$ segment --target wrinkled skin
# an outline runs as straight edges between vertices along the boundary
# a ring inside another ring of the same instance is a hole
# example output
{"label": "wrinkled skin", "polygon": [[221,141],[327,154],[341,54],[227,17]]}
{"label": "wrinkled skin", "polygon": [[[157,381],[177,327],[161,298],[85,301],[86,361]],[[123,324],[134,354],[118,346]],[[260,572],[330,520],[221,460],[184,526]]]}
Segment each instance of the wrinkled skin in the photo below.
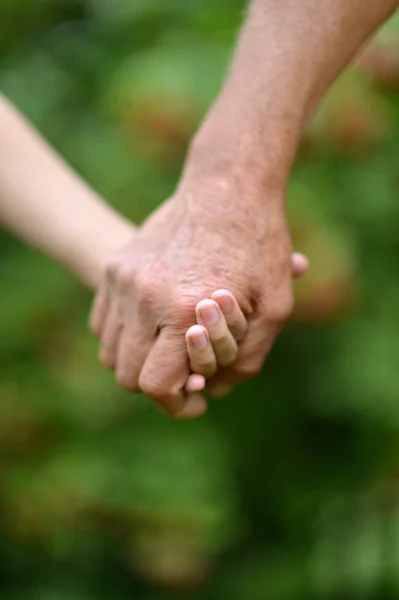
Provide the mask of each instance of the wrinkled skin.
{"label": "wrinkled skin", "polygon": [[[235,297],[249,321],[248,332],[239,345],[238,358],[232,365],[221,370],[212,379],[210,387],[251,377],[259,371],[274,340],[292,309],[291,248],[282,199],[278,198],[268,203],[267,217],[263,214],[259,186],[239,192],[222,182],[207,182],[206,185],[182,188],[151,215],[131,241],[109,264],[98,292],[91,318],[91,328],[101,339],[100,361],[115,370],[118,383],[125,388],[143,391],[171,416],[194,416],[200,412],[203,401],[199,396],[185,398],[184,385],[190,372],[185,341],[186,329],[195,323],[195,306],[201,299],[209,297],[218,288],[228,289]],[[231,194],[246,194],[245,202],[231,201]]]}

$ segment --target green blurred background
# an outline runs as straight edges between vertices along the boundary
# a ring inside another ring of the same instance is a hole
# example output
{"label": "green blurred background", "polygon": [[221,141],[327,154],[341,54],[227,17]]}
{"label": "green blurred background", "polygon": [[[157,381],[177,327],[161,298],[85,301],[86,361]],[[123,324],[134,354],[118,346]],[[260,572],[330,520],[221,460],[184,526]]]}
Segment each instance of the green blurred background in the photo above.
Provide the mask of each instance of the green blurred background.
{"label": "green blurred background", "polygon": [[[297,288],[297,311],[274,349],[260,378],[239,387],[225,401],[213,401],[208,416],[194,423],[172,423],[158,414],[147,399],[122,392],[97,361],[97,345],[85,329],[91,297],[69,275],[5,233],[0,234],[0,599],[9,600],[168,600],[178,597],[213,600],[310,600],[399,598],[399,282],[398,271],[399,241],[399,20],[393,18],[354,66],[337,82],[304,137],[287,196],[295,246],[310,255],[311,272]],[[216,93],[223,76],[242,15],[244,0],[0,0],[0,87],[89,182],[114,205],[138,222],[174,190],[190,136]]]}

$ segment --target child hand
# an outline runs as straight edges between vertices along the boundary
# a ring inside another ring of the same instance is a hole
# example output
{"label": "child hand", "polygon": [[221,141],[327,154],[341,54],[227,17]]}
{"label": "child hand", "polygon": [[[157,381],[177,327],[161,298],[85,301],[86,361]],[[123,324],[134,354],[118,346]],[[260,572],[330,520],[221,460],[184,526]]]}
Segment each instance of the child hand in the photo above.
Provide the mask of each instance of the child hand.
{"label": "child hand", "polygon": [[[236,360],[238,351],[238,343],[245,336],[248,325],[247,320],[236,299],[228,290],[218,290],[212,294],[211,299],[201,300],[196,307],[196,314],[197,324],[189,328],[186,334],[186,342],[192,373],[189,377],[186,384],[186,390],[188,394],[198,392],[204,389],[206,385],[206,380],[216,373],[218,366],[228,366]],[[295,252],[292,257],[293,278],[297,278],[305,274],[308,268],[308,259],[304,256]]]}

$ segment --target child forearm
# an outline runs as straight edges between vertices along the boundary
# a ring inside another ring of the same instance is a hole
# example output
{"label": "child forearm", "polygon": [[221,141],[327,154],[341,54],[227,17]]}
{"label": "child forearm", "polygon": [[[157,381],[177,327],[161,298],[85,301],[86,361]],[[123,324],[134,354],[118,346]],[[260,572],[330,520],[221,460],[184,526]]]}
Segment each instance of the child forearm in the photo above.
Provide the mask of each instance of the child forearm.
{"label": "child forearm", "polygon": [[133,226],[110,207],[67,165],[13,106],[0,94],[0,222],[27,242],[33,245],[77,275],[87,286],[95,287],[100,276],[103,266],[109,255],[130,238],[133,232]]}

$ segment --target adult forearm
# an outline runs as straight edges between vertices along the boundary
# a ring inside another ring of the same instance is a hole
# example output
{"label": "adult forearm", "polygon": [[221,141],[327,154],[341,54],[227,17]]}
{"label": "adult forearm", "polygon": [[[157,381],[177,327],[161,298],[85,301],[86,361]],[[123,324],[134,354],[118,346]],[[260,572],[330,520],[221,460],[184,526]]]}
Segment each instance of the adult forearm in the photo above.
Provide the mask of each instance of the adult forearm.
{"label": "adult forearm", "polygon": [[315,108],[323,94],[369,36],[398,7],[398,0],[254,0],[251,4],[224,86],[193,141],[186,173],[219,173],[219,178],[239,171],[251,176],[265,178],[269,187],[279,186],[286,180],[304,124]]}
{"label": "adult forearm", "polygon": [[132,226],[102,201],[100,197],[74,172],[63,161],[8,101],[0,95],[0,222],[24,239],[63,265],[75,274],[87,285],[95,288],[104,265],[110,254],[128,240],[132,233]]}

